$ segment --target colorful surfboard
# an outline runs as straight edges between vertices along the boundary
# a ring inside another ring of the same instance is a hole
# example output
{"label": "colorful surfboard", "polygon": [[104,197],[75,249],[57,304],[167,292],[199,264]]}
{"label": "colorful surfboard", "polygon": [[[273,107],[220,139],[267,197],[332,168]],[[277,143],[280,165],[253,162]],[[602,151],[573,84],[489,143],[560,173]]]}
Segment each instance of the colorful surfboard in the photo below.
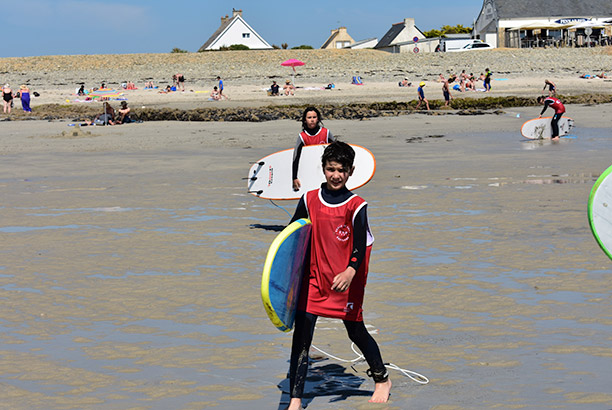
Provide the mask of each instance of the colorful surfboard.
{"label": "colorful surfboard", "polygon": [[273,241],[268,251],[263,270],[261,286],[261,294],[264,307],[272,323],[280,330],[286,332],[290,331],[293,327],[303,274],[307,266],[310,239],[311,223],[308,219],[299,219],[286,227]]}
{"label": "colorful surfboard", "polygon": [[612,166],[610,166],[596,181],[590,193],[587,212],[590,226],[594,236],[603,251],[612,259]]}
{"label": "colorful surfboard", "polygon": [[[545,117],[541,118],[538,118],[526,121],[521,128],[521,133],[525,138],[532,139],[550,139],[552,136],[552,128],[551,123],[552,117]],[[560,138],[567,135],[574,125],[574,120],[567,117],[562,117],[558,122]]]}
{"label": "colorful surfboard", "polygon": [[[282,200],[299,199],[305,192],[318,188],[325,180],[322,168],[321,157],[327,144],[304,146],[301,153],[298,174],[301,184],[301,190],[293,191],[292,167],[294,149],[290,149],[277,152],[267,156],[252,165],[249,171],[247,186],[250,193],[263,199]],[[368,183],[375,173],[376,163],[373,154],[365,148],[357,145],[350,144],[355,151],[354,172],[347,182],[347,188],[352,191]]]}

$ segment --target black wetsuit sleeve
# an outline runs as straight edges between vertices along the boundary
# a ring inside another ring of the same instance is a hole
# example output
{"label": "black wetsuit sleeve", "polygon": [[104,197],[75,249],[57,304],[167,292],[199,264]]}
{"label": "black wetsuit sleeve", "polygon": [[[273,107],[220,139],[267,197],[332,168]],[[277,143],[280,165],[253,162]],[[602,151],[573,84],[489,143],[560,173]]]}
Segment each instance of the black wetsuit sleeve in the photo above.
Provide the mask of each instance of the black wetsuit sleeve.
{"label": "black wetsuit sleeve", "polygon": [[304,218],[308,218],[308,212],[305,204],[304,197],[305,196],[302,196],[299,201],[294,214],[290,222],[291,223],[299,219]]}
{"label": "black wetsuit sleeve", "polygon": [[297,139],[296,145],[294,149],[294,153],[292,167],[292,181],[296,179],[298,174],[299,164],[302,149],[304,145],[300,137],[298,135],[298,141]]}
{"label": "black wetsuit sleeve", "polygon": [[355,218],[353,226],[353,249],[348,266],[353,268],[357,271],[362,263],[366,253],[368,224],[367,219],[367,204],[360,209]]}
{"label": "black wetsuit sleeve", "polygon": [[546,102],[545,100],[544,106],[540,114],[540,115],[544,115],[543,114],[549,106],[551,103],[551,101],[547,100]]}

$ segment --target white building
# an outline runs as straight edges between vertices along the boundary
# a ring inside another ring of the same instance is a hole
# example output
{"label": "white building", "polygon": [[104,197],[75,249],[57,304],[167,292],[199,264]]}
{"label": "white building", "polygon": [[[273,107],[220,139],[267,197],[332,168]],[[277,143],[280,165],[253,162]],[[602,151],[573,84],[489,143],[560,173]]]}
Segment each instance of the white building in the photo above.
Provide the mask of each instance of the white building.
{"label": "white building", "polygon": [[405,18],[403,22],[394,24],[374,47],[376,49],[394,53],[411,52],[415,52],[415,38],[418,41],[425,39],[425,35],[416,27],[414,18]]}
{"label": "white building", "polygon": [[348,46],[347,46],[343,48],[354,49],[361,49],[374,48],[378,42],[378,38],[368,38],[370,39],[366,39],[358,41]]}
{"label": "white building", "polygon": [[216,31],[202,46],[198,51],[217,50],[223,47],[228,47],[235,44],[239,44],[247,46],[251,49],[273,49],[254,29],[252,29],[242,16],[242,10],[237,10],[233,9],[231,18],[227,15],[221,18],[221,25]]}
{"label": "white building", "polygon": [[508,47],[579,46],[597,44],[609,44],[611,35],[610,26],[607,22],[612,20],[612,0],[590,0],[586,1],[568,0],[484,0],[482,8],[474,26],[474,36],[495,47]]}

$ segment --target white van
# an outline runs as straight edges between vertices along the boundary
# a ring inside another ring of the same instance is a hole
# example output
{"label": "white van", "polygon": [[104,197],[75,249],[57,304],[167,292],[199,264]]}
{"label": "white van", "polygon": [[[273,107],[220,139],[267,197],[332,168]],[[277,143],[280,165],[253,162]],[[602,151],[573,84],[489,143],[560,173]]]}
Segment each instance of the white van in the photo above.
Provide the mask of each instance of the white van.
{"label": "white van", "polygon": [[473,43],[468,44],[461,48],[457,49],[447,50],[450,52],[460,52],[478,50],[483,50],[492,49],[493,47],[487,43],[482,42],[478,41]]}
{"label": "white van", "polygon": [[448,38],[444,38],[440,40],[442,45],[442,50],[447,52],[454,51],[462,49],[467,45],[482,43],[482,41],[478,39],[465,38],[459,39]]}

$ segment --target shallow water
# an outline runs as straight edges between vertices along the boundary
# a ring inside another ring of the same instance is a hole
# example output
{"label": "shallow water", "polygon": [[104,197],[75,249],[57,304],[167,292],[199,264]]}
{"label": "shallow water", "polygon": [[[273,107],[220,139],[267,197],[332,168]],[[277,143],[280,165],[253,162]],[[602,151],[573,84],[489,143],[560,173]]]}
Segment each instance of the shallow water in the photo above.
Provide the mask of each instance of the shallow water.
{"label": "shallow water", "polygon": [[[0,351],[0,398],[8,409],[125,409],[278,408],[286,399],[290,335],[277,332],[266,318],[259,295],[261,269],[268,245],[290,217],[278,207],[245,193],[242,180],[247,162],[270,150],[269,146],[241,151],[220,148],[140,154],[63,153],[60,161],[49,154],[24,154],[5,159],[14,174],[0,178],[2,258],[0,262]],[[376,238],[366,298],[366,323],[376,330],[385,360],[426,375],[432,382],[423,387],[394,372],[390,408],[470,409],[491,408],[607,408],[612,402],[608,375],[612,362],[609,346],[612,320],[610,263],[592,238],[586,218],[586,201],[592,183],[611,161],[612,131],[578,128],[575,139],[528,148],[515,133],[457,134],[418,144],[406,144],[401,119],[379,121],[380,135],[355,128],[355,142],[370,147],[378,159],[377,175],[357,192],[369,201],[370,221]],[[305,402],[312,408],[374,408],[366,400],[373,388],[363,364],[352,367],[327,358],[313,363]],[[314,344],[342,358],[354,358],[341,322],[321,318]],[[292,214],[296,201],[279,203]],[[24,165],[37,158],[36,167]]]}

